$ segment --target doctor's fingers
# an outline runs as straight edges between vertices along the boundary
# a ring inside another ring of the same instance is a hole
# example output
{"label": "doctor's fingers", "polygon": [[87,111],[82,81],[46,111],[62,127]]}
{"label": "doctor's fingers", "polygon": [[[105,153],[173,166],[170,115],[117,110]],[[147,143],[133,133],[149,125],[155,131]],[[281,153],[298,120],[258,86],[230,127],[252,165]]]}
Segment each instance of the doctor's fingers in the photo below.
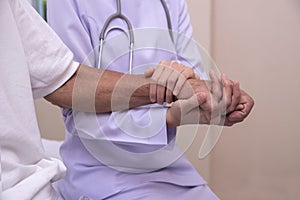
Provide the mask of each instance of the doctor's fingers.
{"label": "doctor's fingers", "polygon": [[[177,80],[176,84],[174,88],[173,94],[176,96],[180,93],[185,83],[188,79],[195,79],[195,75],[190,73],[190,71],[193,69],[187,68],[189,69],[185,69],[181,74],[177,74]],[[177,73],[174,70],[173,74]]]}
{"label": "doctor's fingers", "polygon": [[[226,113],[228,113],[228,108],[232,111],[232,107],[234,107],[235,108],[239,100],[238,101],[239,94],[235,91],[238,90],[237,85],[234,89],[233,83],[229,80],[225,74],[221,74],[221,81],[211,70],[210,74],[211,82],[211,102],[210,106],[212,107],[205,108],[206,112],[212,111],[211,112],[211,119],[213,124],[218,124],[223,122],[220,121],[224,121],[221,116],[226,116]],[[235,94],[237,96],[233,96],[233,89],[235,92]],[[234,101],[232,101],[232,98],[234,98]]]}
{"label": "doctor's fingers", "polygon": [[228,81],[223,83],[223,94],[221,100],[219,100],[219,97],[221,97],[214,92],[211,92],[210,96],[206,100],[206,102],[201,105],[201,109],[202,109],[208,121],[207,123],[209,124],[218,125],[223,125],[230,126],[243,120],[242,118],[241,112],[237,113],[235,113],[231,116],[225,114],[232,112],[232,110],[239,108],[239,109],[243,109],[244,107],[243,105],[239,104],[240,91],[239,90],[239,85],[238,83],[230,84],[232,83]]}
{"label": "doctor's fingers", "polygon": [[166,101],[169,103],[173,101],[173,95],[176,96],[178,95],[185,83],[187,79],[194,78],[196,77],[194,71],[190,68],[185,66],[177,61],[170,61],[172,62],[166,61],[161,61],[159,65],[164,66],[164,71],[169,72],[171,71],[171,73],[166,73],[170,76],[164,77],[164,75],[161,79],[167,78],[166,83],[167,88],[166,95]]}
{"label": "doctor's fingers", "polygon": [[144,72],[146,77],[151,77],[153,82],[150,86],[150,98],[151,102],[157,101],[157,103],[161,104],[164,102],[164,98],[166,98],[166,101],[169,103],[173,101],[173,95],[177,96],[183,87],[187,79],[199,79],[199,76],[196,75],[192,68],[184,66],[184,65],[176,61],[161,61],[156,69],[150,68]]}
{"label": "doctor's fingers", "polygon": [[[169,103],[171,103],[173,100],[173,95],[177,96],[176,95],[175,90],[174,91],[175,85],[178,81],[177,82],[178,76],[180,76],[178,72],[173,71],[169,77],[166,84],[167,84],[166,98],[166,102]],[[184,85],[180,86],[183,87],[183,86]]]}
{"label": "doctor's fingers", "polygon": [[156,102],[160,104],[164,103],[164,99],[166,99],[166,102],[171,103],[173,100],[173,92],[174,86],[176,83],[179,75],[175,76],[171,76],[171,75],[173,71],[177,71],[178,69],[174,67],[172,69],[171,65],[177,65],[173,62],[165,61],[161,61],[157,67],[154,71],[152,70],[147,71],[147,75],[150,75],[152,71],[153,73],[151,78],[153,82],[154,83],[150,85],[150,98],[152,102],[158,101]]}
{"label": "doctor's fingers", "polygon": [[202,109],[201,106],[197,107],[192,107],[192,106],[188,108],[193,108],[191,109],[186,109],[185,115],[182,116],[182,124],[188,124],[187,122],[189,122],[189,124],[207,124],[219,125],[223,125],[224,120],[224,116],[220,115],[217,115],[215,116],[210,113],[208,115],[207,112]]}
{"label": "doctor's fingers", "polygon": [[232,96],[231,105],[227,108],[228,112],[229,113],[237,109],[238,109],[238,105],[240,104],[241,97],[241,93],[240,86],[238,81],[233,81],[233,92]]}
{"label": "doctor's fingers", "polygon": [[173,72],[173,71],[169,66],[165,65],[159,65],[163,67],[163,69],[157,81],[157,99],[158,103],[163,103],[163,97],[165,97],[167,103],[169,103],[173,102],[173,94],[174,84],[175,84],[177,80],[176,76],[172,76]]}
{"label": "doctor's fingers", "polygon": [[182,64],[178,61],[170,61],[172,62],[165,61],[161,61],[163,62],[159,63],[167,68],[171,68],[172,73],[168,79],[167,84],[169,90],[173,91],[173,95],[177,96],[180,92],[185,83],[188,79],[200,79],[199,77],[194,71],[191,67],[188,67]]}
{"label": "doctor's fingers", "polygon": [[228,116],[222,116],[222,118],[219,125],[230,127],[235,124],[238,122],[233,122],[229,120]]}
{"label": "doctor's fingers", "polygon": [[220,81],[218,77],[217,77],[213,71],[210,71],[209,75],[211,80],[211,87],[210,89],[213,97],[218,101],[220,101],[222,98],[223,94],[221,84],[221,79]]}
{"label": "doctor's fingers", "polygon": [[[157,101],[157,79],[158,79],[160,75],[163,70],[162,67],[157,67],[156,69],[152,67],[149,67],[144,73],[144,74],[146,78],[150,78],[151,76],[151,81],[150,85],[149,96],[151,102],[154,103]],[[154,74],[155,73],[154,79],[152,76],[154,75]],[[163,97],[160,98],[164,98],[164,95]]]}
{"label": "doctor's fingers", "polygon": [[152,82],[150,85],[150,92],[149,94],[151,102],[156,102],[160,104],[161,104],[164,102],[165,94],[166,81],[162,78],[165,78],[166,80],[166,75],[163,73],[166,73],[163,65],[158,65],[154,71],[151,78]]}
{"label": "doctor's fingers", "polygon": [[193,124],[204,124],[223,125],[225,120],[225,116],[221,114],[220,109],[217,104],[213,105],[212,105],[211,101],[206,97],[208,97],[206,93],[197,93],[190,98],[186,100],[179,100],[174,103],[175,104],[180,103],[180,118],[180,125]]}
{"label": "doctor's fingers", "polygon": [[217,101],[219,100],[214,97],[213,98],[213,94],[208,94],[205,102],[200,105],[201,111],[202,109],[203,113],[210,122],[212,124],[219,124],[220,120],[221,122],[221,117],[225,115],[224,110],[226,110],[226,106],[223,101]]}
{"label": "doctor's fingers", "polygon": [[174,92],[173,92],[176,97],[180,92],[183,86],[188,79],[199,79],[199,77],[194,71],[191,67],[184,66],[184,65],[176,61],[172,61],[170,65],[172,69],[176,69],[173,72],[174,76],[177,77],[177,81],[175,86],[174,88]]}
{"label": "doctor's fingers", "polygon": [[165,98],[167,103],[169,103],[173,101],[173,95],[175,86],[177,90],[177,91],[181,89],[186,79],[182,77],[181,73],[184,72],[183,76],[190,77],[194,77],[194,74],[189,72],[189,71],[184,69],[188,67],[186,67],[175,61],[161,61],[155,70],[151,69],[147,70],[145,73],[146,76],[149,76],[152,72],[152,76],[151,78],[153,82],[154,83],[150,85],[150,98],[152,102],[157,101],[157,103],[162,104]]}
{"label": "doctor's fingers", "polygon": [[226,105],[224,108],[223,114],[228,113],[229,113],[235,110],[237,105],[239,104],[241,95],[240,91],[239,84],[237,81],[233,81],[229,80],[225,74],[222,74],[221,77],[222,82],[223,86],[223,94],[221,102],[222,102]]}
{"label": "doctor's fingers", "polygon": [[201,108],[203,115],[201,119],[206,119],[207,123],[205,124],[215,125],[217,125],[224,126],[222,125],[231,126],[236,123],[229,120],[228,116],[222,113],[222,109],[213,109],[212,112],[206,111]]}
{"label": "doctor's fingers", "polygon": [[199,78],[200,77],[196,75],[196,74],[192,68],[184,65],[178,61],[171,61],[169,66],[173,69],[180,73],[185,79],[195,78]]}
{"label": "doctor's fingers", "polygon": [[[226,106],[224,105],[224,101],[222,101],[223,93],[221,86],[221,80],[218,79],[212,70],[209,74],[211,79],[211,80],[210,84],[209,82],[207,83],[206,84],[208,91],[207,90],[208,97],[205,103],[201,105],[201,107],[204,111],[207,117],[212,119],[215,118],[220,115],[226,110]],[[224,108],[225,106],[225,110]]]}
{"label": "doctor's fingers", "polygon": [[186,100],[179,100],[176,102],[180,102],[181,117],[180,115],[181,122],[180,125],[195,124],[205,124],[207,123],[207,119],[205,115],[203,115],[203,112],[200,107],[206,100],[206,94],[202,93],[196,93],[198,94],[194,94],[193,96]]}
{"label": "doctor's fingers", "polygon": [[241,97],[240,104],[237,105],[236,110],[231,113],[230,112],[229,119],[231,121],[237,121],[239,122],[243,120],[248,116],[252,109],[254,105],[254,99],[253,101],[252,97],[242,90],[241,91]]}

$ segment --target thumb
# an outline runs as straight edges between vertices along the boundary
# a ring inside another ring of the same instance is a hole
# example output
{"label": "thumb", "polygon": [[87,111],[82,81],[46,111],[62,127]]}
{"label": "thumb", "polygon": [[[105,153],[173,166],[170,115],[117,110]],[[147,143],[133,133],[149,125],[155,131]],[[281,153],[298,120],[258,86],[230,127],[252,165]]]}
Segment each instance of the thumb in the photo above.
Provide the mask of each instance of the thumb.
{"label": "thumb", "polygon": [[193,96],[188,99],[184,100],[180,100],[182,110],[183,110],[187,113],[191,110],[195,108],[200,106],[205,103],[207,99],[205,94],[200,92],[193,95]]}
{"label": "thumb", "polygon": [[181,106],[181,120],[180,124],[182,125],[187,124],[198,124],[201,120],[201,115],[200,110],[199,103],[203,103],[205,100],[204,96],[200,93],[196,94],[193,95],[193,96],[186,100],[180,100]]}

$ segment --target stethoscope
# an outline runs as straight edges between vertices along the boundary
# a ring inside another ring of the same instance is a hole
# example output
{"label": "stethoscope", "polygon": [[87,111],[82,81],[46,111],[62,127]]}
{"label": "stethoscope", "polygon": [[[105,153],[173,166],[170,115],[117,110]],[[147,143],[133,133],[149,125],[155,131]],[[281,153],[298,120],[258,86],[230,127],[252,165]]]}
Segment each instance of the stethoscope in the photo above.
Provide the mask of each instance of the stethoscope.
{"label": "stethoscope", "polygon": [[[111,15],[105,22],[103,26],[102,30],[100,34],[100,39],[99,37],[100,42],[98,54],[98,61],[97,68],[100,69],[101,65],[103,49],[103,45],[105,40],[105,35],[109,25],[112,21],[116,19],[120,19],[124,21],[126,24],[128,29],[129,41],[129,74],[133,73],[132,72],[133,59],[134,39],[134,35],[132,25],[127,17],[122,14],[121,9],[121,4],[120,0],[116,0],[117,9],[116,13]],[[160,0],[166,15],[167,22],[168,26],[169,34],[172,41],[174,44],[174,38],[172,30],[172,26],[170,16],[169,10],[165,1],[166,0]],[[124,30],[121,31],[125,32]]]}

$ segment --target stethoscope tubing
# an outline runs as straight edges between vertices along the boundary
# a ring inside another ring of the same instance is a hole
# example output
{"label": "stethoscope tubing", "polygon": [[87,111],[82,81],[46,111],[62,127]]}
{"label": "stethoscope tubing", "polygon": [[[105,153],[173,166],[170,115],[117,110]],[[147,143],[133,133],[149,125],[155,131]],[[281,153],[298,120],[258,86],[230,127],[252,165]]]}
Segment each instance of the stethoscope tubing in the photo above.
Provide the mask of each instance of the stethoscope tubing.
{"label": "stethoscope tubing", "polygon": [[[111,15],[105,22],[101,31],[99,39],[98,59],[97,68],[100,69],[101,67],[102,55],[103,51],[103,47],[105,39],[105,34],[111,22],[116,19],[120,19],[124,21],[126,24],[128,29],[129,35],[129,62],[129,74],[132,74],[133,63],[133,59],[134,39],[134,35],[132,25],[127,17],[122,14],[121,9],[121,4],[120,0],[116,0],[117,9],[116,13]],[[165,0],[160,0],[165,12],[166,16],[169,33],[171,39],[174,44],[174,38],[172,30],[172,26],[169,9],[168,8],[166,3]]]}

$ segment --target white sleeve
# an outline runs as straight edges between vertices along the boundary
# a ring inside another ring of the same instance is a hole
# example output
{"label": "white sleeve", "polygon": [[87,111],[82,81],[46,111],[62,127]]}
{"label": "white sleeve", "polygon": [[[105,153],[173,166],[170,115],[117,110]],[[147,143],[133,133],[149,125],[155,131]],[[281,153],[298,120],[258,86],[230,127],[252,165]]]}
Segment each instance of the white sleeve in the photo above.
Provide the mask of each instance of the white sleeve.
{"label": "white sleeve", "polygon": [[33,8],[27,1],[21,0],[12,0],[11,5],[15,20],[19,30],[24,49],[24,51],[29,68],[31,83],[34,98],[40,98],[49,94],[61,86],[74,74],[78,67],[78,63],[73,62],[73,55],[72,53]]}

